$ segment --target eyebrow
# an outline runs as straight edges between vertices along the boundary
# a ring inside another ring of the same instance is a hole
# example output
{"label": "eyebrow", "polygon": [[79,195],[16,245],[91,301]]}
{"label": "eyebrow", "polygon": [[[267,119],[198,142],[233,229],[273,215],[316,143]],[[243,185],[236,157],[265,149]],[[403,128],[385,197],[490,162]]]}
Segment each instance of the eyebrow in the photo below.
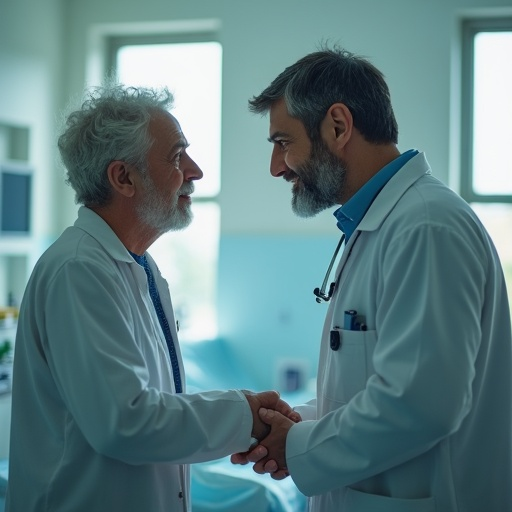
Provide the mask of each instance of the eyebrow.
{"label": "eyebrow", "polygon": [[181,149],[185,149],[189,147],[190,145],[190,143],[183,137],[184,138],[180,138],[180,139],[177,143],[173,145],[170,151],[170,153],[174,153],[176,150]]}
{"label": "eyebrow", "polygon": [[277,139],[282,138],[289,138],[289,135],[286,133],[281,131],[277,131],[270,135],[267,140],[272,143],[278,142],[277,141]]}

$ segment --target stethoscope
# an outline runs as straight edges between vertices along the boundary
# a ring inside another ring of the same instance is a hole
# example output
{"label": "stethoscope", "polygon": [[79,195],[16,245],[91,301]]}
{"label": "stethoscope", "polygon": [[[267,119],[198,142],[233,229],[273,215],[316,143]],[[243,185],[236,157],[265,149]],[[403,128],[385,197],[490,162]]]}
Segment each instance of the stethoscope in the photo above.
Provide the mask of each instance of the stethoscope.
{"label": "stethoscope", "polygon": [[316,297],[316,302],[320,303],[323,301],[328,302],[331,298],[333,294],[336,283],[335,282],[331,282],[328,293],[326,293],[327,281],[328,283],[334,262],[335,262],[340,249],[345,239],[345,234],[343,234],[340,239],[332,257],[322,284],[321,288],[315,288],[313,292]]}

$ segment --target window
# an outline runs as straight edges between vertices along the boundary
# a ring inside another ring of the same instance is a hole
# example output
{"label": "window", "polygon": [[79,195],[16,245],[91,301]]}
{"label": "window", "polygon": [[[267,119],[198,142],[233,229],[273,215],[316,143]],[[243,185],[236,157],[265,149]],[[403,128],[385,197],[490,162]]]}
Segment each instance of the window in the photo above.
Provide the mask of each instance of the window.
{"label": "window", "polygon": [[471,20],[464,23],[463,90],[464,105],[463,114],[464,152],[463,157],[464,167],[467,171],[462,182],[464,195],[469,201],[486,202],[505,202],[512,203],[512,159],[506,157],[512,136],[512,60],[512,19],[502,20]]}
{"label": "window", "polygon": [[462,89],[462,155],[461,192],[463,196],[471,205],[490,233],[496,246],[505,271],[510,302],[512,307],[512,239],[510,235],[512,223],[512,159],[509,154],[512,137],[512,76],[512,18],[500,18],[498,19],[471,19],[463,22]]}
{"label": "window", "polygon": [[188,152],[204,172],[204,178],[196,182],[192,208],[194,219],[191,225],[183,231],[166,233],[148,249],[169,284],[176,316],[180,324],[180,340],[191,341],[214,338],[217,334],[216,305],[216,283],[218,244],[220,229],[220,210],[216,200],[220,189],[221,76],[222,62],[222,46],[209,35],[181,36],[179,37],[114,38],[110,40],[111,68],[115,69],[119,81],[127,85],[157,87],[166,86],[173,92],[175,101],[172,113],[177,118],[190,145]]}

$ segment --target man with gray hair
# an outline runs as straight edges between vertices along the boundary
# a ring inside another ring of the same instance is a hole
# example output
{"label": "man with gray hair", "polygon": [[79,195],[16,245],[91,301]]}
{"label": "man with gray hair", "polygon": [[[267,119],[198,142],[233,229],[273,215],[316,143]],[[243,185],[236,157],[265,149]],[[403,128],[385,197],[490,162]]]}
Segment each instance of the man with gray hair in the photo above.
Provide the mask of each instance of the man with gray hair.
{"label": "man with gray hair", "polygon": [[58,143],[69,181],[80,207],[77,219],[43,255],[34,268],[21,305],[15,351],[9,476],[6,512],[133,511],[191,511],[189,463],[210,460],[250,448],[251,438],[262,439],[269,429],[258,416],[259,407],[274,408],[296,421],[301,418],[273,391],[258,393],[234,390],[186,394],[183,366],[168,287],[147,250],[163,232],[185,228],[191,221],[191,198],[195,181],[204,174],[187,153],[188,143],[177,120],[167,111],[172,105],[172,95],[168,91],[110,85],[92,90],[80,109],[71,113]]}
{"label": "man with gray hair", "polygon": [[323,287],[314,291],[318,302],[329,301],[321,342],[316,401],[301,409],[303,421],[296,424],[275,411],[261,411],[261,415],[272,428],[271,434],[249,453],[233,455],[233,463],[255,462],[256,473],[270,472],[278,479],[290,474],[300,491],[309,496],[311,512],[433,511],[452,512],[500,512],[512,510],[512,342],[509,304],[502,268],[492,241],[474,212],[462,199],[433,176],[424,154],[412,149],[402,153],[397,149],[398,131],[387,86],[381,72],[367,60],[337,48],[325,48],[303,58],[283,71],[264,91],[249,102],[252,112],[269,113],[272,150],[270,173],[292,183],[292,207],[297,214],[306,217],[338,204],[335,214],[344,249],[330,288],[328,271]]}

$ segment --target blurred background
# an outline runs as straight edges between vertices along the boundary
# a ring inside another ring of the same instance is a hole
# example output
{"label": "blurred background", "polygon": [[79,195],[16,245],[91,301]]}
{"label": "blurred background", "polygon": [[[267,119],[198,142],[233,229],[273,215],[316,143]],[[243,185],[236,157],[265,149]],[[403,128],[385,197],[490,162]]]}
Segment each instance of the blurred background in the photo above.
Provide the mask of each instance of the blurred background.
{"label": "blurred background", "polygon": [[[230,385],[295,392],[313,396],[320,335],[326,306],[316,304],[312,291],[321,283],[340,234],[329,210],[312,219],[298,219],[290,210],[290,185],[269,175],[268,119],[248,113],[247,102],[287,66],[326,42],[340,45],[371,60],[387,77],[400,130],[399,150],[414,148],[425,151],[434,174],[469,201],[492,233],[512,287],[512,163],[508,155],[512,134],[512,0],[361,0],[354,2],[339,0],[292,0],[248,2],[237,0],[0,0],[0,311],[0,344],[10,342],[0,366],[6,368],[0,380],[8,381],[16,314],[30,271],[39,256],[75,218],[77,209],[57,157],[56,143],[63,111],[79,103],[84,86],[98,85],[108,72],[130,85],[168,86],[175,94],[175,113],[191,145],[189,151],[206,174],[193,195],[195,220],[187,231],[165,235],[150,250],[168,280],[181,327],[180,340],[194,357],[187,362],[193,385],[208,384],[208,370],[199,359],[203,353],[233,362]],[[5,381],[0,402],[0,459],[7,456],[9,386]],[[206,380],[193,381],[201,371]]]}

